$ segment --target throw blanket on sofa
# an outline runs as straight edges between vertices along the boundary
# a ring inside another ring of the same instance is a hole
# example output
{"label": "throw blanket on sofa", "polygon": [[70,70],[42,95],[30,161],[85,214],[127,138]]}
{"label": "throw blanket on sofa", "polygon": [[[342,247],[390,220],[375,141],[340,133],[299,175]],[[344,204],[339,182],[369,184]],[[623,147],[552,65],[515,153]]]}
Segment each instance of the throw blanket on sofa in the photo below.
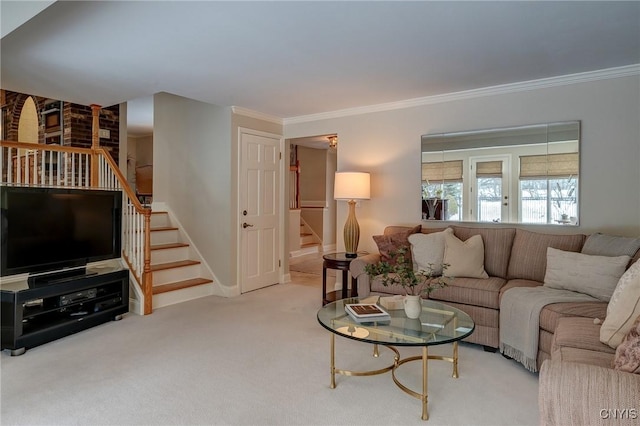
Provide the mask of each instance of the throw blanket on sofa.
{"label": "throw blanket on sofa", "polygon": [[521,363],[529,370],[533,372],[537,372],[537,358],[539,334],[539,322],[541,310],[548,304],[563,302],[599,301],[598,299],[581,293],[541,286],[537,287],[518,287],[507,290],[502,297],[500,305],[500,352],[512,358]]}

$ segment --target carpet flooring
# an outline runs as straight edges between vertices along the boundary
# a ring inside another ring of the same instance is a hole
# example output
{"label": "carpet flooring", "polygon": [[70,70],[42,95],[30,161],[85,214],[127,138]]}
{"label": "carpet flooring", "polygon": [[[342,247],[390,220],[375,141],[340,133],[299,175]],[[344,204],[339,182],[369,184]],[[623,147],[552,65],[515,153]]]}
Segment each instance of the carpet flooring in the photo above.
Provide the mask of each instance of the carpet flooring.
{"label": "carpet flooring", "polygon": [[[337,376],[337,388],[330,389],[330,334],[317,323],[316,314],[320,306],[320,285],[300,285],[293,282],[261,289],[233,298],[207,297],[159,309],[149,316],[126,315],[122,321],[108,323],[29,350],[22,356],[12,357],[4,350],[0,357],[0,424],[7,425],[409,425],[533,425],[539,424],[537,402],[538,378],[518,364],[471,344],[460,344],[459,379],[451,378],[451,363],[433,360],[429,365],[429,422],[420,420],[420,401],[404,393],[393,383],[390,373],[367,377]],[[391,364],[392,352],[381,347],[381,358],[372,358],[372,346],[347,339],[336,338],[336,367],[363,371]],[[404,364],[399,371],[400,379],[413,389],[420,390],[420,362]],[[433,348],[430,353],[448,354],[451,344]],[[419,349],[401,348],[401,355],[418,355]]]}
{"label": "carpet flooring", "polygon": [[[323,266],[323,258],[319,255],[305,255],[299,257],[290,259],[290,271],[292,271],[317,275],[321,275]],[[328,275],[332,275],[335,276],[335,270],[329,269],[327,271]]]}

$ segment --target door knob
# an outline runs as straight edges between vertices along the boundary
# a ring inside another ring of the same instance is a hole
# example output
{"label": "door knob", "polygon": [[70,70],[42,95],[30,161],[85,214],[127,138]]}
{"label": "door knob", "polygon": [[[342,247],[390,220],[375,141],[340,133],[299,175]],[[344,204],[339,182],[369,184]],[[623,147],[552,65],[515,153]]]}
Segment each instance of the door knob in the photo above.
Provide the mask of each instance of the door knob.
{"label": "door knob", "polygon": [[255,225],[249,224],[248,225],[245,221],[242,225],[243,228],[252,227]]}

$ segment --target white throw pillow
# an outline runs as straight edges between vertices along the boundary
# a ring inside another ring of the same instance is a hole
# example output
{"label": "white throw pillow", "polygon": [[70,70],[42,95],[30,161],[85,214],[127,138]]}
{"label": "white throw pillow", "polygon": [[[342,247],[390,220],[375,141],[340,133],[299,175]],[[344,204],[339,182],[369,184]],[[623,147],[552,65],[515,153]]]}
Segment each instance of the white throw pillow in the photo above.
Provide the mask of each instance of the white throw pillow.
{"label": "white throw pillow", "polygon": [[624,273],[630,257],[626,255],[613,257],[605,256],[588,255],[580,253],[564,251],[548,247],[547,252],[547,262],[544,285],[551,288],[568,290],[590,295],[602,301],[609,301],[620,278]]}
{"label": "white throw pillow", "polygon": [[446,271],[446,276],[457,277],[484,278],[489,278],[484,268],[484,245],[481,235],[475,235],[463,242],[454,235],[453,229],[449,228],[444,231],[445,237],[444,263],[450,264]]}
{"label": "white throw pillow", "polygon": [[442,275],[442,266],[444,255],[444,231],[426,234],[422,233],[416,233],[409,236],[408,239],[411,245],[413,265],[415,271],[428,271],[430,263],[435,274]]}
{"label": "white throw pillow", "polygon": [[600,333],[600,341],[608,345],[613,348],[617,348],[631,328],[635,320],[640,314],[640,261],[636,261],[622,276],[618,282],[607,308],[607,315],[601,326]]}

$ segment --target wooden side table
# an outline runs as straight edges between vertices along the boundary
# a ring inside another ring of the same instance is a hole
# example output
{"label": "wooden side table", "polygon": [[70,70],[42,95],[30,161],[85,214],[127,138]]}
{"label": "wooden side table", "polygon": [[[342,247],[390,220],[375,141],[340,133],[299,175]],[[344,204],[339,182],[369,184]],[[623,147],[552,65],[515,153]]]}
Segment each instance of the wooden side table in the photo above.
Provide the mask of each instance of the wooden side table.
{"label": "wooden side table", "polygon": [[[338,253],[332,253],[323,255],[323,280],[322,289],[323,299],[322,303],[323,305],[339,299],[344,299],[348,297],[357,297],[357,284],[356,280],[352,278],[351,287],[349,290],[348,281],[349,269],[351,261],[355,259],[346,257],[346,252],[340,252]],[[327,269],[342,270],[342,288],[339,292],[338,290],[327,293],[326,285],[327,277]],[[358,252],[356,258],[368,254],[364,252]],[[338,293],[341,293],[341,297],[338,297]]]}

